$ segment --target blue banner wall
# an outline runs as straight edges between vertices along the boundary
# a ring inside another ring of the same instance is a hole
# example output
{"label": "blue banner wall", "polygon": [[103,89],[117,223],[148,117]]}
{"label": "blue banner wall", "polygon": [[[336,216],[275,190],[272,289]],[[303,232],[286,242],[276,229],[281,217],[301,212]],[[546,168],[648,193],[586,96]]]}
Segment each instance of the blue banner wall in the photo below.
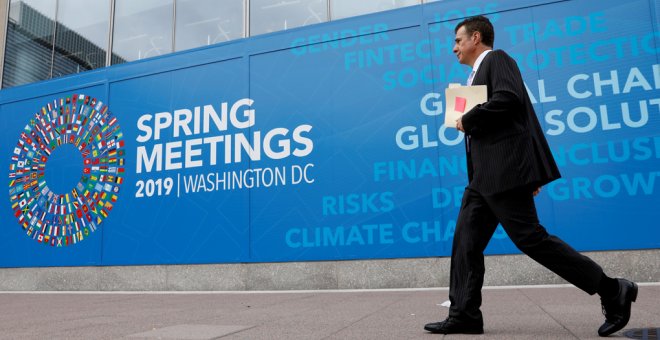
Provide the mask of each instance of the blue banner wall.
{"label": "blue banner wall", "polygon": [[[507,51],[518,63],[563,178],[546,186],[536,200],[541,223],[580,251],[660,248],[658,193],[660,170],[660,28],[658,1],[648,0],[573,1],[443,1],[240,40],[0,91],[0,154],[8,197],[0,207],[4,237],[0,239],[0,267],[221,263],[449,256],[461,196],[467,183],[463,134],[444,127],[444,89],[451,83],[464,83],[469,70],[452,53],[455,25],[466,16],[485,13],[496,26],[495,48]],[[487,254],[519,253],[500,227],[488,247]]]}

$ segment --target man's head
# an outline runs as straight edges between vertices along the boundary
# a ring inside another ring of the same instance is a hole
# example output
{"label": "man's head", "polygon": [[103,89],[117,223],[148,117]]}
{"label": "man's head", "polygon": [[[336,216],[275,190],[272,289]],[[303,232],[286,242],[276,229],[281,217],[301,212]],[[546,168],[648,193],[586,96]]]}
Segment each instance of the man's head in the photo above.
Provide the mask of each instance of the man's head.
{"label": "man's head", "polygon": [[467,18],[462,21],[456,26],[455,31],[456,35],[455,40],[455,45],[453,49],[461,64],[472,66],[480,54],[485,50],[493,48],[494,40],[494,30],[492,25],[488,18],[481,15]]}

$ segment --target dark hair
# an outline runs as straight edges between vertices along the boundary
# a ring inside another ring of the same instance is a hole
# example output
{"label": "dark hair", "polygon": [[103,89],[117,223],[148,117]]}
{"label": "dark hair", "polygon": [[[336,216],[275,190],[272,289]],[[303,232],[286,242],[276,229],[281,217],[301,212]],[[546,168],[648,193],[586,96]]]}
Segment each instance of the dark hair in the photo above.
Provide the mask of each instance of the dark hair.
{"label": "dark hair", "polygon": [[487,46],[492,48],[494,43],[494,29],[492,24],[488,18],[482,15],[477,16],[469,17],[460,22],[455,28],[455,34],[459,30],[461,26],[465,26],[465,29],[468,35],[472,35],[473,33],[477,31],[481,33],[482,43]]}

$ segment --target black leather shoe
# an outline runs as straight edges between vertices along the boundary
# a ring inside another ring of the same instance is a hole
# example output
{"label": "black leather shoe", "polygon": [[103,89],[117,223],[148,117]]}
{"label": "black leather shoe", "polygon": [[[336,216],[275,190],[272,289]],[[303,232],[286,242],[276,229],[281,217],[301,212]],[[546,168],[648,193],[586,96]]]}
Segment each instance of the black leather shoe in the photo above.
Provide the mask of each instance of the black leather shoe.
{"label": "black leather shoe", "polygon": [[598,329],[598,334],[603,337],[607,336],[624,328],[630,319],[631,311],[631,303],[637,300],[638,288],[635,283],[624,279],[617,279],[619,284],[619,293],[614,299],[603,299],[601,296],[602,311],[606,318],[606,320],[602,326]]}
{"label": "black leather shoe", "polygon": [[484,334],[483,325],[479,323],[471,323],[458,320],[454,318],[449,317],[445,320],[440,322],[426,324],[424,328],[427,331],[437,334]]}

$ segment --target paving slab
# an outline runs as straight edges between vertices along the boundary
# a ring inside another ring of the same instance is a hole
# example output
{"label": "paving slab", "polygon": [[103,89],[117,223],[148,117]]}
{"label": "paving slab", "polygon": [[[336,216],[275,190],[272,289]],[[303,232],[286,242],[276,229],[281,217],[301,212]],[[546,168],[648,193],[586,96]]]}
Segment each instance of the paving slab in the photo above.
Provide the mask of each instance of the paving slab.
{"label": "paving slab", "polygon": [[[0,292],[0,339],[288,339],[536,339],[599,339],[597,329],[604,320],[598,296],[590,296],[570,285],[546,286],[486,287],[483,291],[484,335],[434,335],[423,330],[424,324],[445,319],[448,309],[441,304],[447,301],[447,288],[376,290],[323,291],[225,292]],[[654,340],[660,325],[660,283],[641,284],[637,302],[633,304],[632,318],[627,327],[612,337],[634,336]]]}

